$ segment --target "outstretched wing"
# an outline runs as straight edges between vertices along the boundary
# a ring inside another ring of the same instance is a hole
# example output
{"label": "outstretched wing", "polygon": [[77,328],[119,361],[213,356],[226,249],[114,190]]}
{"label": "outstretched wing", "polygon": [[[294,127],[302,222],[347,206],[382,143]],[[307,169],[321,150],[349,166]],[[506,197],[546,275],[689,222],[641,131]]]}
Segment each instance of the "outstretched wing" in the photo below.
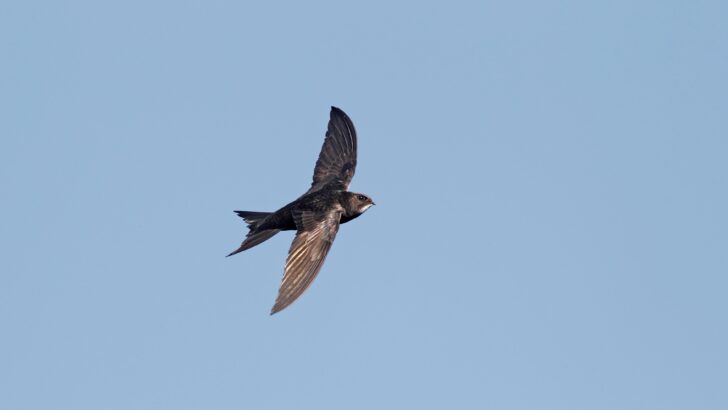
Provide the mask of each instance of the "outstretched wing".
{"label": "outstretched wing", "polygon": [[325,186],[329,186],[333,189],[347,190],[355,172],[357,157],[357,140],[355,128],[350,118],[340,109],[332,106],[325,140],[314,170],[313,181],[308,193],[319,190]]}
{"label": "outstretched wing", "polygon": [[310,285],[320,270],[338,231],[341,214],[341,209],[336,209],[326,213],[313,211],[294,211],[294,219],[298,230],[288,254],[283,278],[276,301],[272,309],[271,314],[277,313],[295,301]]}

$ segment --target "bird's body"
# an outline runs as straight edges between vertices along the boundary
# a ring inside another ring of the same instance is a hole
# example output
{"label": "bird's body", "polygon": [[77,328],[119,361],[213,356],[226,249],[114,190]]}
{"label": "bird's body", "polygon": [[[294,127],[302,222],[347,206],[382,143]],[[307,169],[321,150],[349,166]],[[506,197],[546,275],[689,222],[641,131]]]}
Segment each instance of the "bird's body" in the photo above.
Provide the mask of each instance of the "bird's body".
{"label": "bird's body", "polygon": [[[267,215],[255,229],[260,230],[276,229],[281,231],[292,230],[297,230],[293,215],[293,211],[300,210],[306,210],[318,212],[325,212],[330,209],[341,206],[342,214],[339,223],[343,224],[361,215],[356,206],[352,206],[352,202],[351,197],[358,194],[345,191],[329,190],[324,190],[306,194],[276,211]],[[236,211],[238,214],[245,213],[245,211]]]}
{"label": "bird's body", "polygon": [[298,298],[310,284],[318,273],[338,230],[339,225],[347,222],[359,216],[375,203],[365,195],[346,191],[355,171],[357,143],[356,133],[351,121],[345,113],[336,107],[332,107],[328,129],[324,143],[315,168],[312,186],[304,195],[274,212],[234,211],[248,223],[249,231],[246,238],[238,249],[228,255],[233,255],[258,245],[281,231],[296,230],[297,234],[290,248],[283,279],[276,302],[271,312],[273,314],[285,308]]}

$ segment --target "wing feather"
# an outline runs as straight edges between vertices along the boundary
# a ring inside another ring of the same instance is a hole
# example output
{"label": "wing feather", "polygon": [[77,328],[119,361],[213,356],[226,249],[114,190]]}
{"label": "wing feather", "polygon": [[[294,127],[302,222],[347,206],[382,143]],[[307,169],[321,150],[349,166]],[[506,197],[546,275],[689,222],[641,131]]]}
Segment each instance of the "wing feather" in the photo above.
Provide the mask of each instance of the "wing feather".
{"label": "wing feather", "polygon": [[330,118],[325,139],[314,170],[313,181],[311,187],[307,193],[317,191],[326,186],[336,189],[347,190],[355,172],[357,157],[357,140],[355,128],[351,120],[343,111],[336,107],[331,107]]}
{"label": "wing feather", "polygon": [[311,211],[294,211],[294,219],[298,229],[289,251],[282,281],[276,301],[272,309],[271,314],[279,312],[295,301],[311,284],[320,270],[338,231],[341,214],[341,210],[337,209],[326,213]]}

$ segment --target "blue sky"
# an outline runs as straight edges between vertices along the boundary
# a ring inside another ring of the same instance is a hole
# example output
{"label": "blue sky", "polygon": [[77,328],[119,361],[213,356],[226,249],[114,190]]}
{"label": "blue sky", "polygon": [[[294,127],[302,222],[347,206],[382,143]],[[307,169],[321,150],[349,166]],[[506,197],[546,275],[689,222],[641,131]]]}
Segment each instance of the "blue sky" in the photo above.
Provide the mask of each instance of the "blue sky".
{"label": "blue sky", "polygon": [[[169,2],[7,2],[0,5],[0,179],[3,193],[0,229],[0,408],[9,409],[661,409],[728,409],[728,251],[728,79],[728,5],[720,1],[391,3],[387,2],[326,3]],[[231,210],[274,210],[307,190],[332,104],[349,113],[359,131],[359,165],[351,189],[372,195],[378,206],[342,228],[318,279],[299,301],[278,315],[269,316],[292,235],[286,232],[239,256],[224,258],[241,241],[246,228]]]}

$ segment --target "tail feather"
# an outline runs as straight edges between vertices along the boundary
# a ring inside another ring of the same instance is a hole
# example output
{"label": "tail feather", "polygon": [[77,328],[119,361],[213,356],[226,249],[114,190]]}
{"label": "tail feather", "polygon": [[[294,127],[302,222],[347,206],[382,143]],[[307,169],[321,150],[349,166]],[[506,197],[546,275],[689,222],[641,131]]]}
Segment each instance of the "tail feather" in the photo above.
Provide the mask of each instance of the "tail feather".
{"label": "tail feather", "polygon": [[267,217],[273,213],[265,212],[235,211],[236,214],[245,220],[250,230],[245,239],[237,250],[234,251],[227,255],[228,257],[236,254],[253,247],[269,239],[281,230],[275,229],[270,229],[257,231],[257,226]]}
{"label": "tail feather", "polygon": [[269,239],[281,230],[275,229],[271,229],[258,232],[250,231],[238,249],[234,251],[227,255],[227,257],[231,256],[253,247]]}
{"label": "tail feather", "polygon": [[249,227],[255,225],[263,220],[268,216],[273,213],[267,212],[263,212],[241,211],[234,211],[236,214],[245,220]]}

